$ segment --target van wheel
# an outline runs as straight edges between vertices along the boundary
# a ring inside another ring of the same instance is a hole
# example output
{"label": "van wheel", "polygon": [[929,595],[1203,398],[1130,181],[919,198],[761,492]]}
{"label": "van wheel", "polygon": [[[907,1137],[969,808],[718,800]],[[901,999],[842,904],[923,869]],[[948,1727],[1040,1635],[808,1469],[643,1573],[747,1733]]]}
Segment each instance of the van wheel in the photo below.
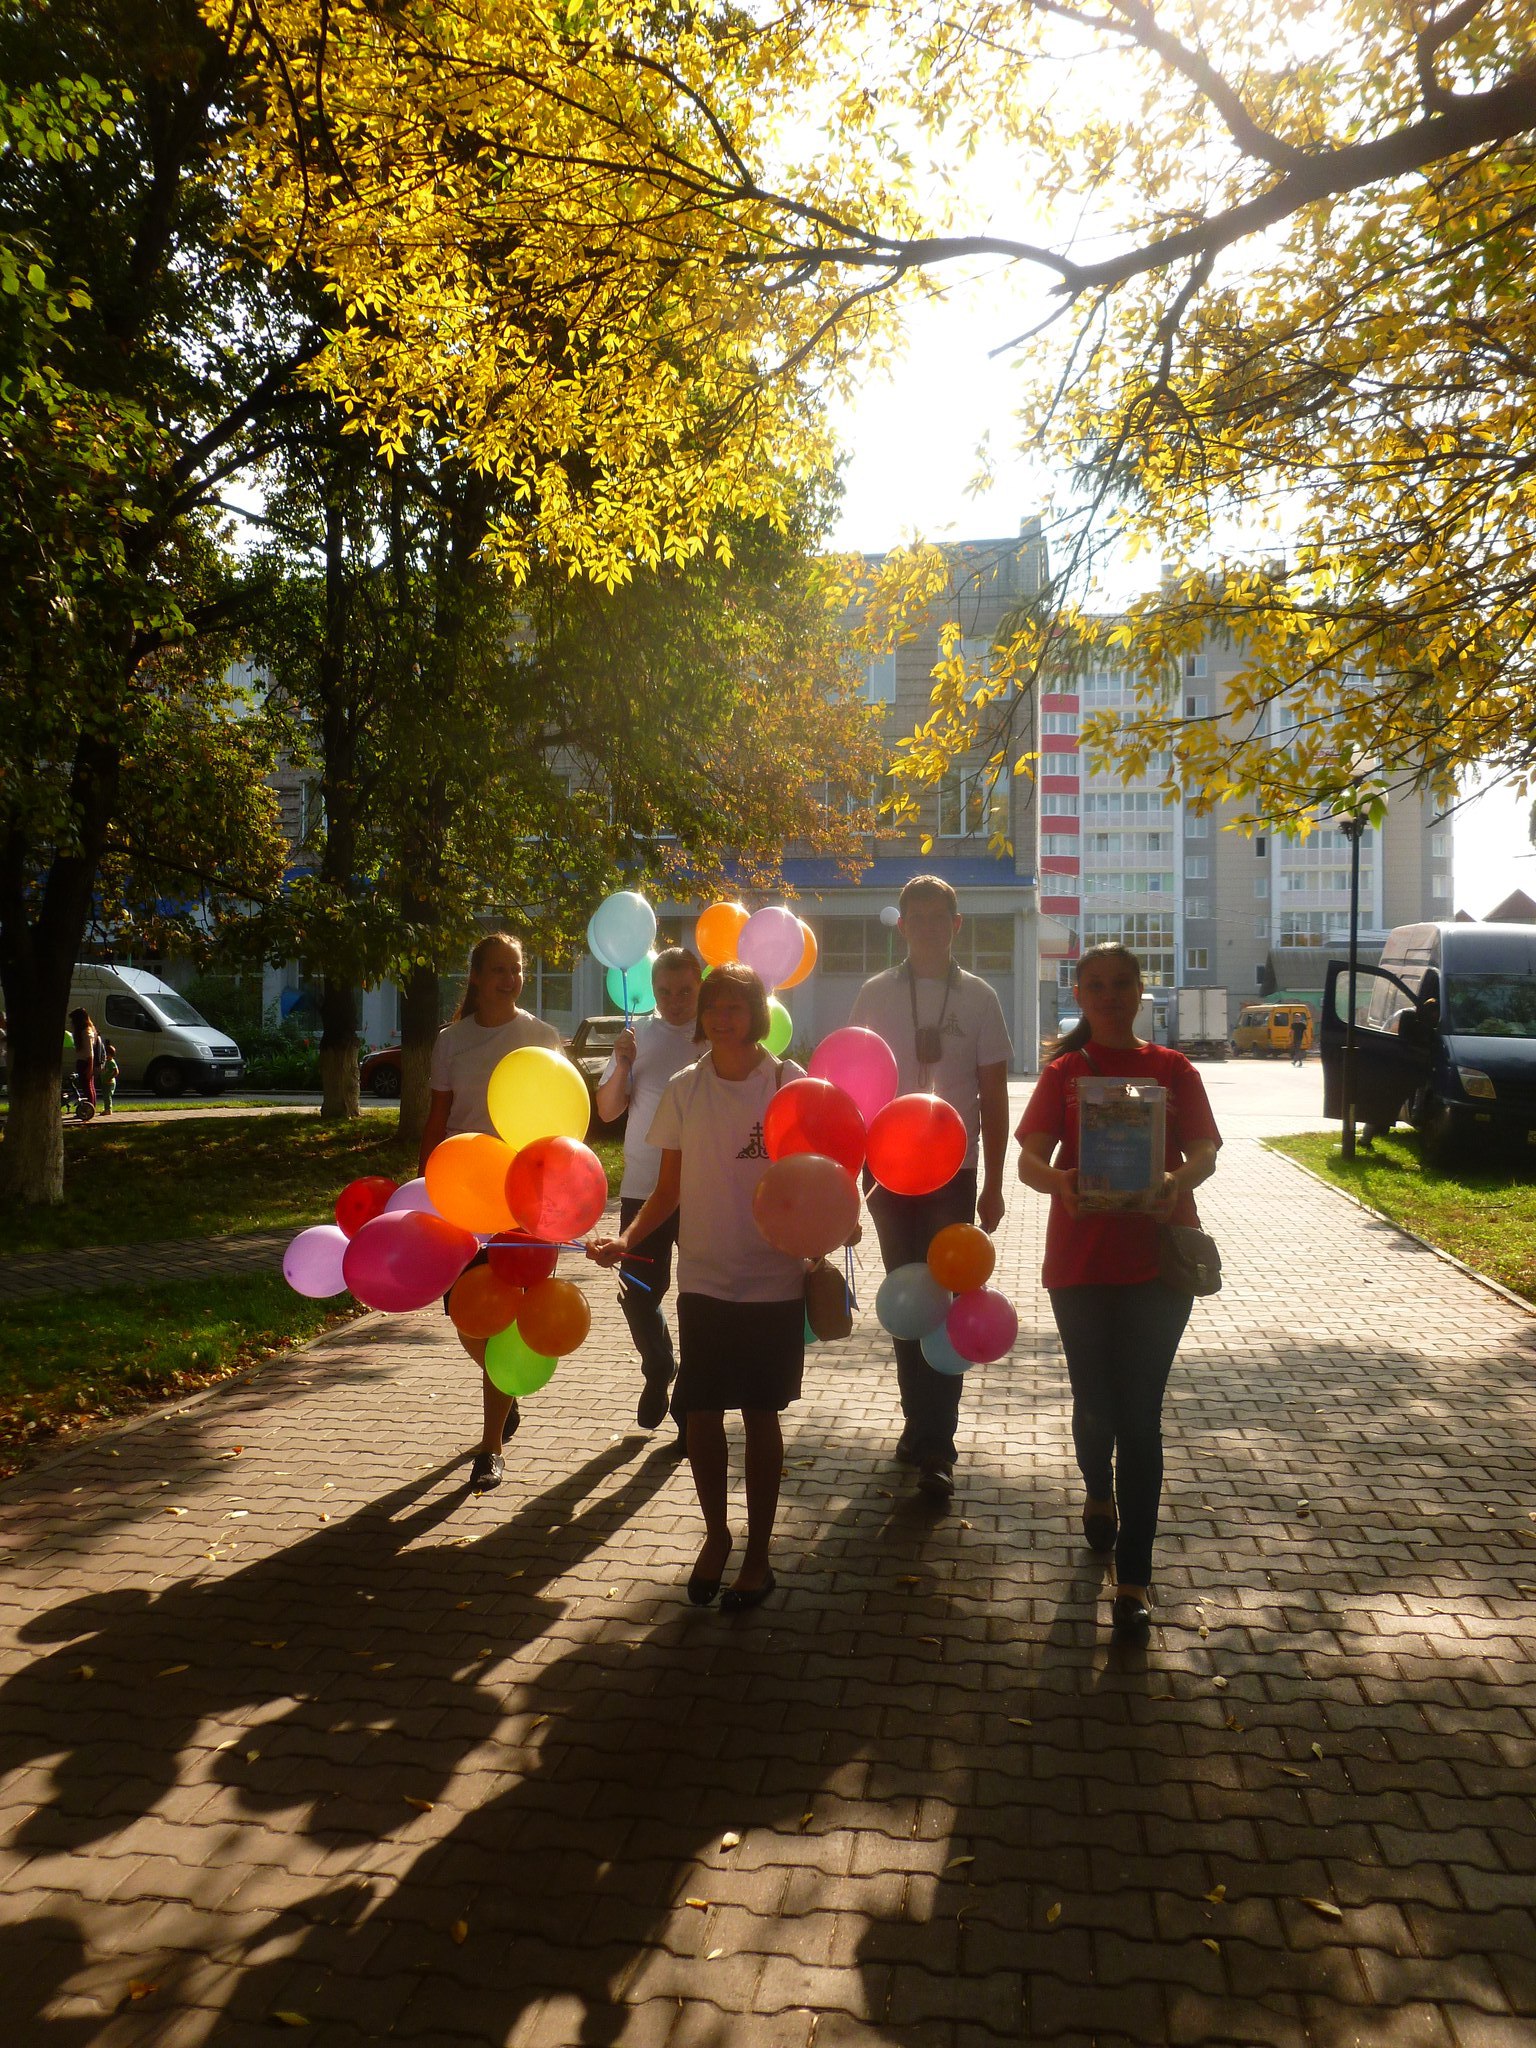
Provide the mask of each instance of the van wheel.
{"label": "van wheel", "polygon": [[173,1060],[163,1059],[155,1062],[146,1073],[146,1085],[153,1093],[171,1098],[178,1097],[185,1091],[185,1078],[179,1064]]}
{"label": "van wheel", "polygon": [[1443,1103],[1431,1100],[1425,1104],[1417,1121],[1421,1140],[1421,1154],[1426,1163],[1438,1170],[1448,1170],[1460,1163],[1464,1147],[1449,1111]]}

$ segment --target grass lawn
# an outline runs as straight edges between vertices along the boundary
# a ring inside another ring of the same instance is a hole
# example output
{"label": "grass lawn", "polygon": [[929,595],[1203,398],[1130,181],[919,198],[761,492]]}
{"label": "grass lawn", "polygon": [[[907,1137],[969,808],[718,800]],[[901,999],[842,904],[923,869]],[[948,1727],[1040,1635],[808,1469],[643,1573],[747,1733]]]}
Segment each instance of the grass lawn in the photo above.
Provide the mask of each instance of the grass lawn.
{"label": "grass lawn", "polygon": [[[324,1123],[308,1113],[148,1122],[98,1118],[90,1125],[65,1127],[65,1203],[51,1210],[11,1210],[3,1219],[5,1253],[69,1250],[286,1228],[330,1220],[335,1196],[350,1179],[379,1173],[403,1181],[415,1174],[415,1147],[401,1145],[392,1108],[344,1124]],[[607,1139],[596,1147],[616,1188],[621,1147]]]}
{"label": "grass lawn", "polygon": [[0,1478],[19,1468],[30,1449],[76,1430],[136,1411],[155,1401],[183,1395],[297,1344],[359,1313],[348,1297],[321,1303],[298,1296],[275,1273],[166,1284],[80,1296],[62,1295],[8,1305],[0,1324]]}
{"label": "grass lawn", "polygon": [[1400,1129],[1346,1163],[1341,1159],[1338,1137],[1324,1133],[1294,1135],[1268,1140],[1270,1147],[1293,1158],[1378,1211],[1525,1298],[1536,1301],[1536,1182],[1505,1169],[1460,1167],[1447,1174],[1421,1163],[1417,1135]]}

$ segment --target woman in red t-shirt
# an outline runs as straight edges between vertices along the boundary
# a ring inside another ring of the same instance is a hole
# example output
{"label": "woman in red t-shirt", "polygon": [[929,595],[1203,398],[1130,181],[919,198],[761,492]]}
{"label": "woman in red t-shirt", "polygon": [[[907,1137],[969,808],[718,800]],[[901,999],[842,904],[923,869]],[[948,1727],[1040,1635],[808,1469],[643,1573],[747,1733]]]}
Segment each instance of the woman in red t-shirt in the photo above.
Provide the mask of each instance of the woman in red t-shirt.
{"label": "woman in red t-shirt", "polygon": [[[1150,1625],[1149,1587],[1162,1477],[1161,1406],[1166,1384],[1192,1301],[1159,1280],[1158,1223],[1198,1224],[1191,1190],[1214,1171],[1220,1139],[1199,1074],[1182,1054],[1138,1039],[1134,1027],[1144,992],[1139,960],[1124,946],[1105,943],[1082,954],[1075,986],[1081,1018],[1044,1069],[1018,1128],[1020,1179],[1051,1198],[1043,1275],[1067,1360],[1073,1399],[1073,1441],[1086,1488],[1083,1533],[1095,1551],[1116,1551],[1117,1580],[1112,1619],[1117,1634],[1144,1639]],[[1083,1214],[1078,1209],[1076,1081],[1088,1075],[1147,1079],[1167,1089],[1165,1179],[1157,1206],[1139,1213]]]}

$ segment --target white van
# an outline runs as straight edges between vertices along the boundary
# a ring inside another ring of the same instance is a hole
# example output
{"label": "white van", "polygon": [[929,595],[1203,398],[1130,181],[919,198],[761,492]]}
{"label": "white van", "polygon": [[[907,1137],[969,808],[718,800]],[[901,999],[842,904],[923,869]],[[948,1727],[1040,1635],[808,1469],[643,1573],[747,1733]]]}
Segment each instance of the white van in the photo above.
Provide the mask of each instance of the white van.
{"label": "white van", "polygon": [[147,971],[125,967],[77,964],[73,972],[69,1006],[88,1010],[102,1037],[114,1044],[123,1084],[147,1086],[153,1092],[174,1097],[190,1087],[214,1095],[228,1082],[240,1080],[244,1070],[239,1048],[221,1031],[208,1023],[184,997]]}

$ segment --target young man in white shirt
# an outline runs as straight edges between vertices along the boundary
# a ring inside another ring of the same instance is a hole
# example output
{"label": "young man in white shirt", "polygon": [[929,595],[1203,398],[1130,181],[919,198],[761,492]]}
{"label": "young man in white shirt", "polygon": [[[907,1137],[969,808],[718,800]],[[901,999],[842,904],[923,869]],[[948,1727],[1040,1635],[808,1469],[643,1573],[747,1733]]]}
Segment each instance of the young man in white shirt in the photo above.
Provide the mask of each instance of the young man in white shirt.
{"label": "young man in white shirt", "polygon": [[[951,949],[962,922],[953,888],[939,877],[919,874],[904,886],[899,901],[907,961],[866,981],[855,1001],[850,1023],[875,1031],[892,1048],[898,1066],[898,1092],[938,1093],[960,1113],[969,1143],[963,1166],[947,1184],[925,1196],[898,1196],[866,1179],[867,1200],[886,1270],[925,1259],[933,1236],[949,1223],[978,1221],[990,1235],[1006,1213],[1002,1185],[1009,1138],[1007,1079],[1012,1049],[1000,1003],[989,983],[954,966]],[[933,1370],[915,1341],[894,1339],[904,1424],[895,1455],[919,1469],[919,1490],[940,1504],[952,1498],[961,1378]]]}
{"label": "young man in white shirt", "polygon": [[[622,1034],[595,1093],[599,1117],[611,1122],[628,1106],[624,1171],[620,1193],[620,1230],[629,1226],[656,1185],[661,1153],[646,1138],[666,1086],[677,1073],[697,1062],[701,1050],[694,1037],[701,977],[699,960],[683,947],[671,947],[659,953],[651,969],[656,1012]],[[621,1268],[620,1305],[640,1359],[644,1383],[635,1414],[639,1426],[653,1430],[668,1413],[668,1394],[677,1371],[674,1347],[662,1304],[671,1284],[678,1220],[676,1211],[633,1251],[633,1270],[627,1260]],[[673,1405],[677,1455],[686,1451],[685,1419]]]}

